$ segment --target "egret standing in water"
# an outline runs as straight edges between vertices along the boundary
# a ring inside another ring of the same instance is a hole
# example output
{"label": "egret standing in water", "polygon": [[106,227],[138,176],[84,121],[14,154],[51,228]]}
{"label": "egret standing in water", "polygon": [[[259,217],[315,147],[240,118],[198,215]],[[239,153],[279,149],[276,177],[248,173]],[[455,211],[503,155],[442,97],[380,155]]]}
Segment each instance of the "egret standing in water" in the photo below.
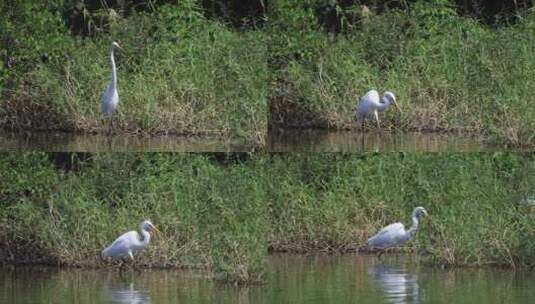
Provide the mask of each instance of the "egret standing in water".
{"label": "egret standing in water", "polygon": [[101,253],[101,258],[114,257],[119,257],[128,256],[133,262],[134,258],[133,254],[138,251],[148,246],[150,242],[151,236],[149,232],[150,230],[154,230],[156,232],[160,231],[148,220],[144,220],[140,225],[140,234],[136,231],[130,231],[125,233],[117,238],[111,245],[104,249]]}
{"label": "egret standing in water", "polygon": [[389,225],[383,228],[375,235],[369,239],[366,244],[369,249],[378,249],[383,250],[400,245],[411,239],[415,234],[418,228],[419,220],[423,215],[427,215],[426,210],[422,207],[416,207],[412,213],[412,225],[407,231],[404,225],[400,222]]}
{"label": "egret standing in water", "polygon": [[117,42],[113,41],[110,45],[109,50],[111,73],[110,80],[106,88],[102,94],[101,99],[101,111],[104,117],[110,119],[110,125],[109,129],[108,134],[111,133],[111,129],[113,125],[113,115],[118,105],[119,101],[119,97],[117,89],[117,77],[114,53],[114,48],[122,49]]}
{"label": "egret standing in water", "polygon": [[378,115],[379,112],[382,112],[389,108],[393,104],[401,113],[401,110],[398,105],[394,94],[388,91],[384,92],[383,96],[381,99],[377,90],[370,90],[361,98],[359,103],[356,108],[355,118],[362,126],[365,120],[369,118],[375,118],[378,128],[380,128],[380,123]]}

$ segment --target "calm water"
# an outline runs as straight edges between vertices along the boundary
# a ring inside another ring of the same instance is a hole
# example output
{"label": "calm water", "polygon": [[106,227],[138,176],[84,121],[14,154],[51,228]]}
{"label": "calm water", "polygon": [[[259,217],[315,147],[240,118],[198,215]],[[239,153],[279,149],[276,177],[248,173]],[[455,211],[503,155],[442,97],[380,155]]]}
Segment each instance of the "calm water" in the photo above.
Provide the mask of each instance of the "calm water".
{"label": "calm water", "polygon": [[452,151],[465,152],[507,150],[507,148],[492,146],[485,144],[481,139],[464,135],[454,134],[426,133],[405,133],[377,132],[373,131],[363,133],[351,131],[303,130],[286,130],[282,132],[273,132],[269,134],[268,141],[268,150],[275,152],[292,152],[296,151],[303,152],[382,152],[399,151],[412,152],[416,151],[429,152],[448,152]]}
{"label": "calm water", "polygon": [[259,286],[237,287],[214,282],[205,275],[191,272],[158,270],[120,273],[111,271],[81,270],[54,270],[43,268],[28,268],[0,269],[0,303],[510,303],[532,303],[535,298],[535,275],[531,273],[514,272],[498,270],[461,270],[449,271],[420,267],[408,260],[389,258],[379,261],[373,257],[359,257],[354,255],[334,256],[301,256],[284,255],[269,257],[267,283]]}
{"label": "calm water", "polygon": [[[267,139],[266,151],[273,152],[384,152],[396,151],[449,152],[501,151],[510,149],[486,144],[479,138],[456,134],[371,132],[362,133],[349,131],[306,130],[292,130],[281,132],[271,132]],[[118,152],[131,151],[146,152],[150,151],[159,152],[240,152],[251,151],[253,146],[235,141],[230,141],[215,137],[199,137],[157,136],[145,137],[117,135],[111,138],[98,134],[79,134],[56,132],[9,133],[0,131],[0,151],[96,152]]]}
{"label": "calm water", "polygon": [[156,136],[146,137],[117,135],[110,138],[100,134],[78,134],[59,132],[40,132],[16,133],[0,132],[0,151],[36,151],[59,152],[124,152],[128,151],[149,152],[229,152],[233,151],[238,152],[250,151],[252,147],[233,141],[229,141],[215,137],[191,137],[169,136]]}

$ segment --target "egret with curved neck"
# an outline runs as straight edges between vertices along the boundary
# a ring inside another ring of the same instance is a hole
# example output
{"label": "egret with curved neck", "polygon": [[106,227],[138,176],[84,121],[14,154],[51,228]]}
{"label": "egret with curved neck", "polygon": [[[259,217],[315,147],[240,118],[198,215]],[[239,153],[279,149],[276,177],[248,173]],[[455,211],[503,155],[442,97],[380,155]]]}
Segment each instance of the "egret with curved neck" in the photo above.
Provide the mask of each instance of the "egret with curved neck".
{"label": "egret with curved neck", "polygon": [[111,128],[113,124],[113,118],[112,116],[116,109],[118,105],[119,101],[119,97],[117,89],[117,77],[115,60],[114,56],[114,52],[115,48],[121,49],[118,43],[114,41],[110,45],[109,49],[110,67],[111,71],[110,80],[106,88],[102,94],[101,99],[101,111],[104,117],[109,118],[110,120],[109,132],[111,132]]}
{"label": "egret with curved neck", "polygon": [[422,207],[416,207],[413,211],[411,216],[412,220],[412,224],[410,228],[406,230],[404,225],[400,222],[391,224],[383,228],[375,235],[369,239],[366,244],[369,249],[380,249],[382,250],[400,245],[408,241],[415,235],[419,225],[419,220],[422,216],[427,215],[426,210]]}
{"label": "egret with curved neck", "polygon": [[104,249],[101,253],[101,258],[112,257],[119,257],[126,256],[130,257],[133,262],[134,258],[134,253],[138,251],[143,249],[149,245],[151,238],[149,231],[154,230],[155,232],[159,232],[157,228],[152,224],[150,220],[146,220],[141,223],[139,227],[140,231],[130,231],[123,234],[116,239],[111,245]]}
{"label": "egret with curved neck", "polygon": [[361,98],[359,103],[356,108],[355,118],[362,126],[365,120],[371,118],[375,118],[377,124],[377,128],[380,128],[380,124],[379,117],[378,113],[384,111],[393,105],[401,112],[401,110],[398,105],[395,96],[392,92],[388,91],[384,92],[383,97],[380,99],[378,91],[374,90],[370,90]]}

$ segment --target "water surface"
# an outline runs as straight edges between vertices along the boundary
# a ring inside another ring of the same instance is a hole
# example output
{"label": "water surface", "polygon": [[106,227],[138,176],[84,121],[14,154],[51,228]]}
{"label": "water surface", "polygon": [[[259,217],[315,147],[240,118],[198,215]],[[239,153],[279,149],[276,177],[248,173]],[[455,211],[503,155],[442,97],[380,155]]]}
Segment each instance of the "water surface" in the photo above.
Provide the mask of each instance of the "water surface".
{"label": "water surface", "polygon": [[[270,152],[394,152],[398,151],[413,152],[463,152],[496,151],[510,150],[510,148],[494,146],[487,144],[480,138],[459,134],[423,133],[399,133],[376,131],[362,133],[353,131],[307,130],[286,130],[282,132],[270,132],[267,138],[267,144],[264,150]],[[142,136],[116,135],[109,137],[99,134],[79,134],[59,132],[38,132],[18,133],[0,132],[0,151],[36,151],[59,152],[123,152],[127,151],[142,152],[244,152],[253,150],[253,145],[238,141],[215,137],[153,136]]]}
{"label": "water surface", "polygon": [[143,136],[115,135],[110,137],[100,134],[78,134],[62,132],[32,132],[18,133],[0,132],[0,151],[35,151],[58,152],[242,152],[251,151],[252,146],[240,142],[236,140],[229,140],[217,137],[153,136]]}
{"label": "water surface", "polygon": [[268,138],[268,150],[275,152],[393,152],[397,151],[412,152],[468,152],[491,151],[501,151],[509,149],[507,148],[488,145],[480,138],[459,134],[426,133],[410,132],[410,133],[379,131],[360,132],[352,131],[308,130],[285,130],[283,131],[270,132]]}
{"label": "water surface", "polygon": [[208,274],[200,272],[156,270],[148,271],[128,271],[121,273],[111,270],[61,270],[46,268],[0,268],[0,303],[511,303],[531,303],[535,297],[535,275],[531,273],[487,269],[483,270],[468,269],[447,271],[419,266],[409,259],[388,257],[381,260],[368,256],[345,255],[341,256],[311,256],[279,255],[269,257],[267,269],[266,284],[242,287],[219,283],[210,279]]}

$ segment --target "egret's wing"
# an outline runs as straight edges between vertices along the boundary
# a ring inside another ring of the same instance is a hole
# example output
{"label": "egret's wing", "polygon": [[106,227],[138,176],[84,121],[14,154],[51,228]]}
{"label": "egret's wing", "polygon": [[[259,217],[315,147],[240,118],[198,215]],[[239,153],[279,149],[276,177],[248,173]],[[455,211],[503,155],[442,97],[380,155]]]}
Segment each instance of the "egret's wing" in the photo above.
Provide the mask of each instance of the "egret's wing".
{"label": "egret's wing", "polygon": [[103,92],[101,96],[101,112],[105,115],[111,115],[113,112],[117,103],[118,103],[118,94],[116,89],[111,82],[110,82],[106,88]]}
{"label": "egret's wing", "polygon": [[130,249],[131,246],[138,237],[138,233],[135,231],[130,231],[125,233],[117,238],[112,244],[102,251],[102,255],[105,257],[121,255],[126,255]]}
{"label": "egret's wing", "polygon": [[384,247],[395,245],[400,237],[402,237],[405,232],[405,226],[401,223],[395,223],[387,226],[381,229],[377,234],[370,238],[367,242],[368,246],[381,248]]}
{"label": "egret's wing", "polygon": [[363,96],[362,96],[356,109],[357,115],[360,118],[368,116],[372,114],[372,109],[373,105],[379,103],[380,99],[380,97],[378,91],[374,90],[370,90]]}
{"label": "egret's wing", "polygon": [[112,93],[112,82],[108,83],[106,87],[102,93],[101,96],[101,103],[104,104],[110,97],[111,99]]}
{"label": "egret's wing", "polygon": [[394,223],[382,228],[377,234],[378,235],[382,235],[395,232],[398,231],[402,231],[405,229],[403,224],[398,222],[399,223]]}
{"label": "egret's wing", "polygon": [[378,103],[380,100],[380,96],[378,91],[376,90],[369,90],[361,99],[361,103],[365,101]]}

